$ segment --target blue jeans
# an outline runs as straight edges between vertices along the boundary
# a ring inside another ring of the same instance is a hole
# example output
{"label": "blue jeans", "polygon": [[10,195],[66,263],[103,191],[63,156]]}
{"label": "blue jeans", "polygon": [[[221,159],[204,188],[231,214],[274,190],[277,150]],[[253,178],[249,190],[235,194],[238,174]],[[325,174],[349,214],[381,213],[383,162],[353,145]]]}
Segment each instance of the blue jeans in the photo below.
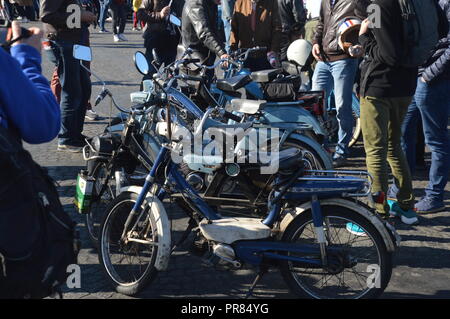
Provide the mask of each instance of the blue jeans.
{"label": "blue jeans", "polygon": [[91,94],[91,84],[88,72],[80,66],[80,60],[73,58],[73,43],[67,41],[57,40],[53,48],[54,52],[54,57],[58,70],[58,74],[61,86],[61,100],[60,104],[61,112],[61,129],[58,138],[58,143],[66,145],[81,146],[84,139],[82,135],[85,113],[86,115],[86,104]]}
{"label": "blue jeans", "polygon": [[425,190],[427,196],[433,197],[439,201],[443,201],[444,190],[447,183],[450,170],[450,142],[447,129],[450,104],[450,79],[437,80],[429,84],[422,82],[419,78],[417,87],[413,101],[409,107],[407,115],[402,125],[403,141],[402,145],[404,150],[407,155],[412,174],[415,169],[415,149],[417,130],[417,122],[422,118],[425,141],[431,151],[431,165],[429,173],[429,183]]}
{"label": "blue jeans", "polygon": [[222,12],[222,20],[224,25],[224,29],[226,45],[226,51],[229,52],[230,46],[231,23],[231,22],[234,11],[235,0],[224,0],[221,2]]}
{"label": "blue jeans", "polygon": [[352,92],[356,73],[358,65],[358,59],[345,59],[333,62],[318,62],[314,72],[312,88],[313,91],[325,91],[327,101],[332,90],[334,90],[337,119],[339,124],[338,139],[338,143],[336,147],[336,151],[335,158],[340,156],[344,157],[348,156],[348,144],[351,140],[354,120],[352,113]]}
{"label": "blue jeans", "polygon": [[104,30],[105,28],[105,22],[106,20],[109,7],[112,1],[113,0],[99,0],[100,4],[100,12],[99,19],[98,23],[99,23],[100,30]]}

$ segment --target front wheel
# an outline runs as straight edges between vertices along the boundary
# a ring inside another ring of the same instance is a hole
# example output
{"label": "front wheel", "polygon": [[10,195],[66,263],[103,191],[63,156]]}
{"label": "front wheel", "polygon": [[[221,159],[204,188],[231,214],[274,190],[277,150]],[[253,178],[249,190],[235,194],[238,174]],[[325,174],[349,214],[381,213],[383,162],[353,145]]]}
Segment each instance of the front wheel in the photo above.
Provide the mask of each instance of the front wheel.
{"label": "front wheel", "polygon": [[[327,255],[330,267],[315,266],[288,261],[281,261],[280,270],[283,277],[291,291],[298,296],[318,299],[341,298],[345,299],[376,298],[384,291],[390,279],[392,271],[392,254],[387,251],[385,244],[379,232],[370,221],[352,210],[338,206],[323,206],[322,211],[324,222],[324,227],[327,240]],[[283,235],[282,240],[286,242],[311,245],[319,250],[311,210],[302,213],[290,223]],[[308,256],[316,259],[320,256]]]}
{"label": "front wheel", "polygon": [[133,295],[139,292],[153,280],[157,274],[157,269],[155,268],[158,246],[158,237],[156,229],[156,223],[152,213],[152,203],[148,203],[145,199],[142,208],[142,212],[133,217],[130,221],[128,230],[124,233],[127,235],[123,238],[122,235],[126,221],[138,197],[137,193],[123,192],[111,202],[106,210],[104,219],[100,228],[99,249],[99,260],[111,283],[118,292],[127,295]]}

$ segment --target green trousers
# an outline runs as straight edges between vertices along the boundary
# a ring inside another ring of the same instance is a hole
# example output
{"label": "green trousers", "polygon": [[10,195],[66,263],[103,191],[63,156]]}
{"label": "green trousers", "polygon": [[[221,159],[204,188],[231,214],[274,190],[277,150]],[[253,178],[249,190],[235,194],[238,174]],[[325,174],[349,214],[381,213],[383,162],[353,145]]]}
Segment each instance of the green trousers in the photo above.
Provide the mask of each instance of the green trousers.
{"label": "green trousers", "polygon": [[[412,100],[412,97],[391,98],[378,98],[365,96],[367,97],[361,98],[361,113],[360,117],[366,155],[366,161],[368,172],[374,177],[372,193],[382,191],[387,194],[388,188],[388,164],[390,166],[395,183],[399,190],[397,198],[400,207],[404,210],[408,210],[414,208],[414,199],[411,175],[406,158],[401,146],[401,125],[407,111],[408,107]],[[382,204],[376,204],[377,213],[388,214],[389,208],[386,202]]]}

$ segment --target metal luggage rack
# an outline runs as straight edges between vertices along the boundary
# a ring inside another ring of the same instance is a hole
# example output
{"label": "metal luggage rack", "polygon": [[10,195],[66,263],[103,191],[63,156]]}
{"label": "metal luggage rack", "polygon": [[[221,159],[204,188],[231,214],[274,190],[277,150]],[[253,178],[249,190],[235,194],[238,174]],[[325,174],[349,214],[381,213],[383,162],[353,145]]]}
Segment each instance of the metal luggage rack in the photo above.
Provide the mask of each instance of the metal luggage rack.
{"label": "metal luggage rack", "polygon": [[357,193],[347,193],[343,195],[350,197],[370,197],[373,183],[373,178],[368,172],[364,171],[332,170],[305,170],[304,175],[297,180],[304,181],[332,181],[339,182],[348,177],[352,177],[352,181],[360,181],[365,183],[365,187],[363,192]]}

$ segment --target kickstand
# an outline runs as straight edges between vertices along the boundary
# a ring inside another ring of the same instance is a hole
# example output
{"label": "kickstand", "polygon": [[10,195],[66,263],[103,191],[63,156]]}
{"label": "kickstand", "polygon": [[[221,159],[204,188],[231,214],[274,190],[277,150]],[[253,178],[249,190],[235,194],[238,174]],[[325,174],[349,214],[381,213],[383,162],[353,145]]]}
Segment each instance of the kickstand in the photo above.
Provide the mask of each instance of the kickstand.
{"label": "kickstand", "polygon": [[259,271],[247,293],[245,297],[245,299],[247,299],[252,296],[253,296],[253,291],[257,284],[267,272],[268,271],[268,267],[266,266],[261,266]]}

